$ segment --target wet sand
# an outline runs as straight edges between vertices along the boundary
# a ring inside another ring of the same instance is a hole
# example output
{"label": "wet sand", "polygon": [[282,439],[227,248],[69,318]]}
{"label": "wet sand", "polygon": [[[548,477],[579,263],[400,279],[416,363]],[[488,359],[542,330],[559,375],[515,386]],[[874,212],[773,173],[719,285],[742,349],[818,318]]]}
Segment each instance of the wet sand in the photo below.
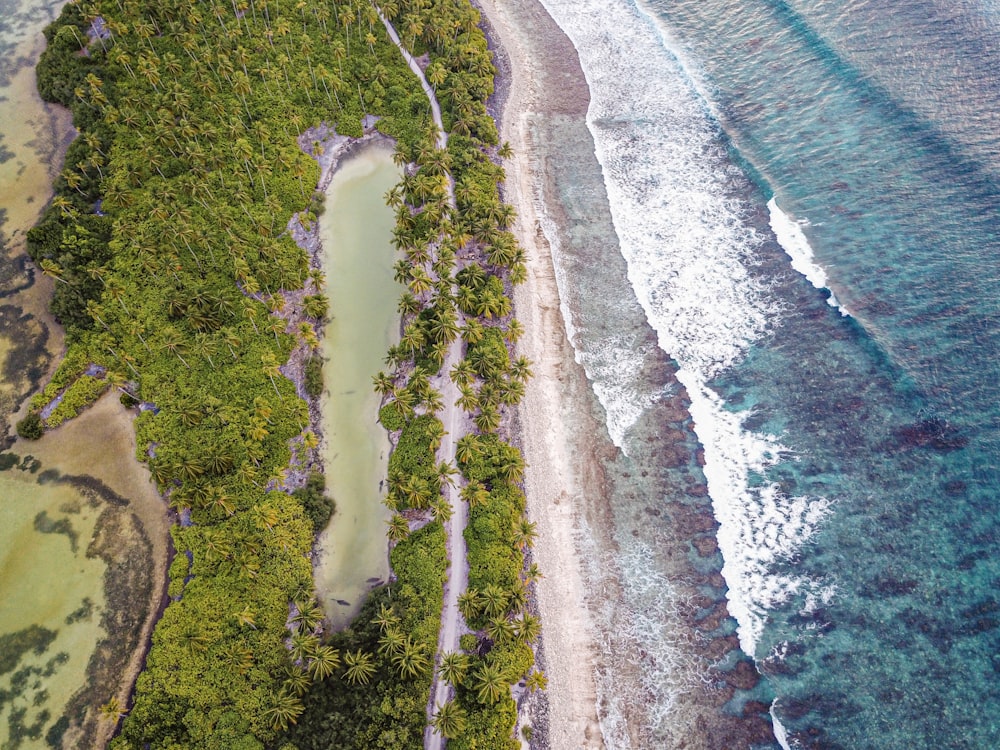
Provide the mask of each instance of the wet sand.
{"label": "wet sand", "polygon": [[[55,489],[70,498],[59,510],[76,505],[84,509],[83,516],[92,515],[94,521],[79,529],[79,550],[92,568],[88,580],[99,589],[89,640],[80,640],[79,653],[88,657],[86,672],[75,685],[65,679],[69,713],[79,709],[86,712],[85,719],[71,721],[62,747],[102,747],[109,741],[115,724],[99,718],[95,709],[114,696],[126,706],[135,680],[142,667],[152,631],[164,603],[168,565],[171,554],[167,508],[153,486],[147,466],[136,459],[134,412],[124,409],[113,390],[80,416],[34,442],[18,440],[11,451],[38,460],[43,485],[28,485],[21,491],[34,507]],[[44,561],[45,569],[34,572],[34,578],[54,576],[56,593],[66,588],[64,597],[57,596],[52,607],[69,617],[83,595],[73,587],[66,587],[64,579],[73,560],[58,556]]]}
{"label": "wet sand", "polygon": [[[612,224],[600,167],[586,123],[589,93],[574,47],[536,0],[476,0],[485,15],[499,73],[492,113],[501,119],[501,139],[509,141],[516,155],[506,163],[505,197],[519,212],[515,231],[528,256],[528,279],[517,291],[515,304],[526,331],[519,349],[534,362],[534,373],[521,408],[521,437],[527,460],[526,483],[529,517],[539,525],[534,557],[546,576],[536,588],[543,627],[539,664],[549,677],[548,690],[522,707],[522,720],[536,727],[531,747],[555,749],[649,747],[726,750],[772,742],[766,704],[748,693],[758,680],[751,663],[740,653],[727,610],[715,524],[700,465],[700,452],[688,412],[688,400],[632,292]],[[607,417],[583,366],[595,365],[587,344],[616,338],[630,341],[651,396],[630,431],[627,456],[609,438]]]}

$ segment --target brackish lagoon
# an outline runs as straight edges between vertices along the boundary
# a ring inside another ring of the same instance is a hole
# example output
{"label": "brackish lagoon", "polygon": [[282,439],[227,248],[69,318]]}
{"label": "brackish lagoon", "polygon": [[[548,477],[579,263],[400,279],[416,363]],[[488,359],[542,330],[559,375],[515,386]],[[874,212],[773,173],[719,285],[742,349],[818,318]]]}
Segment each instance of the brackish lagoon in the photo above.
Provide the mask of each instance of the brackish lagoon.
{"label": "brackish lagoon", "polygon": [[326,192],[326,210],[320,221],[330,311],[323,338],[325,392],[322,401],[324,442],[323,451],[328,490],[337,503],[334,518],[319,540],[320,557],[315,572],[318,595],[335,628],[344,626],[356,615],[367,591],[387,577],[389,571],[385,525],[388,513],[381,503],[382,481],[386,473],[389,445],[385,430],[376,422],[379,400],[372,387],[372,377],[382,368],[385,351],[398,339],[399,319],[395,304],[404,288],[393,279],[395,254],[391,241],[394,216],[382,197],[400,179],[399,171],[392,161],[390,149],[380,146],[369,146],[340,165]]}

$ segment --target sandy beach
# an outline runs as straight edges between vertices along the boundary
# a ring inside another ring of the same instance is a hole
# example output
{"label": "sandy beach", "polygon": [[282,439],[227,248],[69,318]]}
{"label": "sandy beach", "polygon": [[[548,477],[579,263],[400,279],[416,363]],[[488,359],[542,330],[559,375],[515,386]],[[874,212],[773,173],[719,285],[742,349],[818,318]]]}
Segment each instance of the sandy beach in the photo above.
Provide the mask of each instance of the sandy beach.
{"label": "sandy beach", "polygon": [[[521,440],[528,465],[525,478],[529,517],[539,526],[533,557],[545,575],[536,589],[543,628],[539,662],[548,677],[548,690],[522,707],[522,721],[535,727],[531,747],[555,749],[644,747],[726,749],[773,742],[765,703],[749,699],[739,709],[726,705],[738,690],[751,690],[759,677],[732,634],[715,537],[716,525],[701,471],[702,455],[688,415],[689,400],[636,302],[612,290],[626,285],[626,270],[611,219],[600,169],[586,121],[590,93],[573,45],[537,0],[477,0],[498,66],[497,91],[490,104],[515,155],[506,164],[505,199],[518,210],[515,232],[527,255],[528,278],[515,292],[516,310],[526,329],[519,351],[533,361],[534,375],[520,409]],[[628,320],[635,351],[644,353],[643,370],[660,388],[631,433],[641,437],[628,456],[615,446],[608,432],[608,417],[583,366],[577,338],[618,336],[623,315]],[[603,269],[603,278],[583,278],[595,263]],[[588,314],[580,309],[583,300],[599,300]]]}
{"label": "sandy beach", "polygon": [[[539,661],[549,679],[543,706],[532,706],[529,721],[535,726],[538,745],[556,748],[605,748],[598,718],[594,667],[598,654],[586,599],[587,592],[576,538],[581,517],[598,510],[587,505],[599,496],[600,476],[581,474],[576,456],[585,455],[588,447],[580,444],[601,425],[591,424],[592,430],[573,431],[566,429],[571,411],[589,395],[583,370],[575,361],[560,310],[559,294],[548,244],[542,232],[536,204],[540,200],[538,164],[531,161],[530,120],[542,107],[584,115],[589,99],[572,45],[536,3],[515,3],[516,9],[486,0],[478,3],[503,49],[499,59],[498,92],[501,138],[512,145],[515,156],[506,162],[505,199],[518,210],[515,232],[527,254],[528,280],[518,288],[515,299],[517,315],[525,325],[526,334],[519,344],[521,353],[533,360],[534,375],[521,406],[522,442],[528,465],[525,476],[529,518],[538,524],[539,537],[532,554],[546,576],[537,585],[538,605],[544,626],[542,651]],[[562,96],[553,97],[546,75],[552,68],[540,65],[522,25],[531,18],[550,39],[550,65],[562,58],[568,85],[559,89]]]}

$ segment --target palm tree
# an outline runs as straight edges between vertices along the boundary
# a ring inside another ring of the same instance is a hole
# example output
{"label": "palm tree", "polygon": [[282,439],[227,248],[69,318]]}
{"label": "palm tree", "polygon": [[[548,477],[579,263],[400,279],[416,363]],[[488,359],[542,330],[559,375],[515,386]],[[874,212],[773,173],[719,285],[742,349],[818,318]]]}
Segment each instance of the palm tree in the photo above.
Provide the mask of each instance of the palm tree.
{"label": "palm tree", "polygon": [[178,640],[192,655],[203,652],[207,649],[210,642],[210,639],[198,629],[196,625],[193,623],[187,626],[179,636]]}
{"label": "palm tree", "polygon": [[411,507],[418,509],[424,509],[428,507],[432,499],[433,493],[428,481],[422,477],[414,474],[409,476],[402,489]]}
{"label": "palm tree", "polygon": [[460,437],[456,443],[455,450],[456,459],[460,464],[465,464],[477,457],[481,453],[476,436],[470,434]]}
{"label": "palm tree", "polygon": [[543,672],[538,670],[536,670],[531,672],[525,680],[525,684],[529,691],[533,692],[537,690],[545,690],[547,686],[547,678]]}
{"label": "palm tree", "polygon": [[438,463],[435,469],[439,482],[442,486],[446,484],[452,486],[456,485],[455,484],[454,476],[459,473],[457,469],[445,461]]}
{"label": "palm tree", "polygon": [[508,684],[505,679],[500,668],[490,664],[483,664],[473,677],[472,686],[476,691],[477,697],[480,703],[496,703],[508,688]]}
{"label": "palm tree", "polygon": [[430,440],[430,451],[436,451],[440,445],[443,438],[447,434],[442,423],[438,420],[434,418],[427,427],[427,431],[426,433]]}
{"label": "palm tree", "polygon": [[406,539],[409,534],[409,524],[405,517],[398,513],[394,513],[390,520],[387,523],[387,536],[390,541],[398,543]]}
{"label": "palm tree", "polygon": [[400,622],[399,618],[390,607],[382,603],[378,615],[373,618],[372,622],[380,627],[380,631],[384,632],[388,629],[393,628],[398,628]]}
{"label": "palm tree", "polygon": [[440,734],[447,739],[454,739],[462,735],[466,729],[467,716],[465,711],[456,701],[448,701],[440,707],[434,716],[431,723]]}
{"label": "palm tree", "polygon": [[381,371],[372,377],[375,392],[381,396],[386,396],[395,388],[394,378],[383,371]]}
{"label": "palm tree", "polygon": [[469,507],[474,507],[485,504],[489,499],[489,492],[483,484],[477,480],[470,480],[461,491],[461,498],[471,506]]}
{"label": "palm tree", "polygon": [[[519,285],[525,282],[527,278],[527,268],[523,262],[518,261],[512,264],[509,269],[508,278],[511,284],[515,286]],[[510,339],[513,343],[517,339]],[[510,322],[513,323],[517,321],[513,320]]]}
{"label": "palm tree", "polygon": [[524,577],[524,581],[527,586],[538,581],[543,575],[537,563],[531,563],[526,570]]}
{"label": "palm tree", "polygon": [[126,712],[123,707],[117,696],[112,696],[107,703],[100,706],[98,710],[101,718],[117,722]]}
{"label": "palm tree", "polygon": [[468,345],[477,343],[482,340],[485,333],[483,325],[478,320],[467,320],[462,332],[463,337]]}
{"label": "palm tree", "polygon": [[315,630],[321,623],[323,619],[323,611],[313,603],[304,603],[296,602],[297,614],[292,618],[292,622],[298,624],[300,630],[307,631]]}
{"label": "palm tree", "polygon": [[495,642],[500,643],[505,643],[513,638],[515,634],[515,626],[503,616],[493,618],[487,622],[485,630],[488,637]]}
{"label": "palm tree", "polygon": [[479,593],[476,589],[470,588],[458,596],[458,606],[463,617],[467,622],[477,618],[482,610],[482,604]]}
{"label": "palm tree", "polygon": [[329,646],[321,646],[317,651],[312,661],[309,665],[309,670],[315,681],[319,681],[324,679],[333,673],[340,666],[340,656],[336,649]]}
{"label": "palm tree", "polygon": [[520,455],[515,452],[515,455],[509,456],[500,467],[500,474],[507,482],[517,482],[523,477],[524,462]]}
{"label": "palm tree", "polygon": [[494,407],[487,403],[480,403],[480,413],[474,417],[474,422],[477,428],[480,432],[485,434],[494,432],[499,427],[500,419],[499,411]]}
{"label": "palm tree", "polygon": [[497,617],[501,615],[506,611],[508,596],[506,591],[500,587],[494,584],[488,584],[479,595],[484,613],[489,617]]}
{"label": "palm tree", "polygon": [[413,643],[408,637],[402,649],[391,656],[392,663],[402,678],[414,678],[426,670],[429,665],[428,660],[423,650],[423,645]]}
{"label": "palm tree", "polygon": [[470,383],[475,376],[475,371],[471,363],[468,360],[464,359],[452,366],[450,373],[451,380],[457,385],[461,386]]}
{"label": "palm tree", "polygon": [[256,620],[254,614],[248,604],[244,609],[235,615],[237,622],[241,627],[249,627],[256,630]]}
{"label": "palm tree", "polygon": [[[533,374],[530,367],[531,363],[528,359],[522,356],[517,358],[510,366],[510,373],[512,377],[523,382],[531,378]],[[508,327],[508,334],[510,330]]]}
{"label": "palm tree", "polygon": [[533,545],[534,541],[537,536],[537,524],[522,516],[514,523],[513,536],[515,542],[522,550]]}
{"label": "palm tree", "polygon": [[507,610],[511,612],[519,612],[524,610],[527,605],[527,590],[524,584],[518,579],[510,588],[507,604]]}
{"label": "palm tree", "polygon": [[453,509],[450,503],[441,495],[437,495],[431,503],[431,509],[435,520],[443,523],[447,523],[453,515]]}
{"label": "palm tree", "polygon": [[160,348],[171,352],[176,355],[185,366],[190,370],[190,366],[183,357],[182,354],[187,348],[187,343],[185,337],[175,327],[169,326],[162,330],[162,338]]}
{"label": "palm tree", "polygon": [[359,650],[355,652],[347,652],[344,656],[344,662],[347,667],[345,671],[344,677],[346,681],[353,685],[369,683],[376,670],[371,655]]}
{"label": "palm tree", "polygon": [[317,637],[310,633],[297,632],[292,635],[290,640],[291,644],[290,655],[293,662],[300,661],[304,661],[315,656],[319,648],[319,641]]}
{"label": "palm tree", "polygon": [[404,316],[415,314],[420,311],[422,305],[418,298],[412,293],[408,291],[401,296],[396,309]]}
{"label": "palm tree", "polygon": [[312,681],[308,673],[303,669],[295,664],[285,669],[286,678],[282,686],[283,690],[298,697],[303,696],[310,688]]}
{"label": "palm tree", "polygon": [[540,634],[541,630],[540,620],[532,615],[526,613],[521,618],[514,620],[514,636],[521,641],[525,643],[529,643],[535,641]]}
{"label": "palm tree", "polygon": [[464,679],[470,665],[468,656],[464,653],[459,651],[457,652],[449,652],[443,655],[441,661],[438,671],[439,677],[454,687],[461,685]]}
{"label": "palm tree", "polygon": [[220,488],[212,488],[209,492],[208,504],[211,509],[220,511],[228,516],[232,516],[236,508],[236,503],[234,498],[225,492],[225,490]]}
{"label": "palm tree", "polygon": [[401,652],[404,649],[408,639],[398,627],[393,626],[384,629],[379,640],[378,653],[385,656],[391,656]]}
{"label": "palm tree", "polygon": [[459,385],[460,395],[455,404],[464,411],[471,414],[479,408],[480,397],[471,386],[465,385]]}
{"label": "palm tree", "polygon": [[264,716],[270,720],[272,729],[286,731],[290,725],[295,724],[297,720],[304,710],[304,706],[299,698],[282,690],[276,697],[271,707],[264,711]]}

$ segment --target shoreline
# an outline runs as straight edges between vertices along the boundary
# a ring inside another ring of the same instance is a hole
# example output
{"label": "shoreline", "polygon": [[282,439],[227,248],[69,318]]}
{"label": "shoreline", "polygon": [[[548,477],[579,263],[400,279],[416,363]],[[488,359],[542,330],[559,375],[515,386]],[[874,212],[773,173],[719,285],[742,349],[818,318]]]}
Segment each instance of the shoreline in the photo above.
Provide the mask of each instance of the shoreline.
{"label": "shoreline", "polygon": [[[489,104],[516,156],[507,162],[506,198],[519,212],[514,231],[527,254],[528,280],[516,291],[515,308],[526,329],[519,351],[534,361],[535,373],[520,409],[529,517],[539,525],[535,556],[545,575],[537,589],[549,690],[543,699],[530,698],[526,713],[545,717],[538,748],[663,747],[705,748],[769,745],[774,742],[766,705],[753,690],[760,677],[732,634],[713,515],[702,471],[702,449],[691,427],[690,400],[635,300],[620,322],[613,306],[630,306],[627,270],[611,220],[603,178],[587,121],[590,93],[575,47],[538,0],[476,0],[498,67],[496,92]],[[584,368],[594,366],[586,342],[618,334],[618,324],[630,325],[646,375],[660,392],[633,428],[641,439],[626,455],[612,442],[604,409]],[[579,307],[588,298],[602,300],[595,314]],[[649,630],[631,630],[631,619],[641,620]],[[595,263],[608,266],[600,275],[589,272]]]}
{"label": "shoreline", "polygon": [[[520,723],[530,714],[533,728],[531,747],[599,749],[606,747],[598,717],[595,669],[599,651],[587,606],[583,567],[576,541],[581,516],[586,513],[586,498],[601,497],[599,470],[583,475],[575,470],[573,457],[578,446],[572,444],[563,419],[581,397],[587,397],[586,375],[575,361],[560,310],[560,300],[550,249],[540,227],[533,181],[533,157],[528,129],[529,109],[538,106],[540,93],[535,85],[527,55],[518,46],[518,36],[493,0],[476,0],[497,68],[496,89],[490,100],[490,113],[498,121],[501,139],[511,144],[515,157],[505,162],[504,199],[518,210],[513,231],[527,255],[527,280],[515,290],[515,315],[524,322],[526,332],[517,350],[533,361],[535,373],[519,408],[519,436],[526,460],[525,485],[529,518],[537,524],[538,538],[531,555],[546,576],[536,583],[535,595],[543,626],[538,659],[549,681],[546,692],[529,696]],[[576,436],[582,440],[595,430],[584,430]]]}

